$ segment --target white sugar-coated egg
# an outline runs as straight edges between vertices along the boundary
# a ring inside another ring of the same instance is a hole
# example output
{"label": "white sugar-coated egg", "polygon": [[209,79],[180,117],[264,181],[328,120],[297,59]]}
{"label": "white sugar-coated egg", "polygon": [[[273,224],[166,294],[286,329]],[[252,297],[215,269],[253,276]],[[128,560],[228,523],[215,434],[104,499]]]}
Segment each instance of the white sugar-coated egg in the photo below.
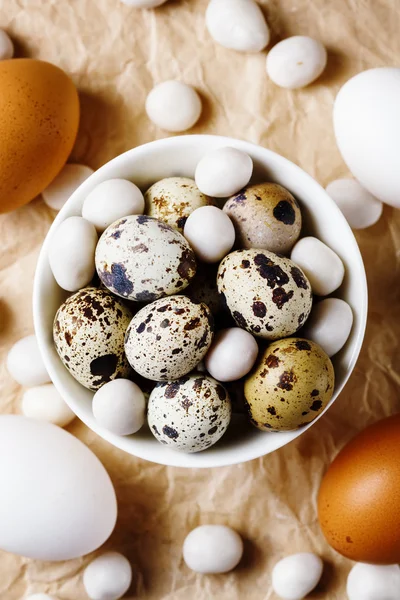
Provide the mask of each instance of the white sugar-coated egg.
{"label": "white sugar-coated egg", "polygon": [[196,528],[189,533],[185,539],[183,547],[183,555],[185,562],[190,569],[196,572],[204,574],[210,574],[225,573],[234,569],[241,560],[243,552],[243,543],[239,534],[229,527],[222,525],[203,525]]}
{"label": "white sugar-coated egg", "polygon": [[94,395],[92,407],[93,413],[99,425],[112,432],[118,435],[129,435],[135,433],[143,426],[145,419],[145,411],[146,405],[144,395],[138,385],[127,379],[116,379],[102,386]]}
{"label": "white sugar-coated egg", "polygon": [[211,0],[207,8],[206,15],[206,26],[211,36],[217,43],[226,48],[243,52],[260,52],[268,45],[270,37],[269,29],[263,14],[257,3],[252,0]]}
{"label": "white sugar-coated egg", "polygon": [[319,296],[327,296],[341,286],[343,280],[345,271],[343,263],[339,256],[330,248],[318,239],[310,236],[301,239],[296,243],[291,252],[291,260],[301,268],[307,277],[311,285],[313,293]]}
{"label": "white sugar-coated egg", "polygon": [[37,386],[50,382],[50,378],[43,362],[35,335],[30,335],[21,339],[15,343],[9,352],[7,358],[7,369],[14,380],[21,385],[28,387]]}
{"label": "white sugar-coated egg", "polygon": [[383,208],[382,202],[376,198],[362,186],[356,179],[344,178],[332,181],[326,188],[326,191],[339,207],[352,229],[363,229],[372,226],[378,221],[381,216]]}
{"label": "white sugar-coated egg", "polygon": [[61,427],[68,425],[75,417],[75,415],[65,402],[53,384],[45,384],[47,385],[35,386],[25,391],[22,400],[21,409],[24,416],[35,419],[52,423]]}
{"label": "white sugar-coated egg", "polygon": [[207,195],[218,198],[228,197],[237,193],[249,183],[253,170],[253,163],[251,157],[244,152],[235,148],[229,147],[222,147],[207,154],[201,159],[196,168],[195,177],[196,183],[201,192]]}
{"label": "white sugar-coated egg", "polygon": [[0,495],[0,548],[8,552],[39,560],[59,561],[77,558],[95,550],[107,540],[114,528],[117,515],[116,497],[110,478],[97,457],[81,442],[63,429],[51,424],[15,415],[0,415],[0,479],[7,494]]}
{"label": "white sugar-coated egg", "polygon": [[341,299],[335,298],[327,298],[314,305],[310,316],[303,331],[303,336],[317,343],[326,353],[330,357],[339,352],[346,342],[350,334],[353,323],[353,315],[352,310],[348,303]]}
{"label": "white sugar-coated egg", "polygon": [[93,224],[98,232],[101,233],[110,225],[119,219],[126,216],[143,214],[144,208],[144,198],[140,189],[133,183],[128,180],[115,178],[105,181],[99,184],[89,193],[84,202],[82,209],[82,216],[88,221]]}
{"label": "white sugar-coated egg", "polygon": [[68,163],[50,184],[42,193],[43,199],[48,206],[54,210],[59,211],[77,188],[94,172],[90,167],[80,164]]}
{"label": "white sugar-coated egg", "polygon": [[293,89],[301,88],[307,86],[319,77],[325,69],[327,61],[327,52],[324,46],[318,41],[312,38],[305,36],[294,36],[283,40],[274,46],[268,54],[266,66],[268,75],[273,82],[277,85],[284,88]]}
{"label": "white sugar-coated egg", "polygon": [[70,292],[75,292],[89,284],[93,278],[95,271],[95,252],[98,240],[97,232],[93,224],[81,217],[77,216],[73,216],[68,218],[60,224],[54,233],[49,245],[48,255],[50,266],[57,284],[62,288]]}
{"label": "white sugar-coated egg", "polygon": [[146,111],[149,118],[153,123],[165,131],[174,132],[180,132],[185,131],[193,127],[200,117],[202,109],[201,99],[193,87],[182,82],[174,80],[169,80],[156,85],[151,91],[147,97],[146,102]]}
{"label": "white sugar-coated egg", "polygon": [[276,594],[283,600],[301,600],[307,596],[317,585],[321,577],[323,569],[323,562],[318,556],[312,553],[299,553],[285,557],[276,564],[272,572],[272,587]]}
{"label": "white sugar-coated egg", "polygon": [[93,560],[86,568],[83,575],[83,583],[87,594],[91,600],[119,600],[128,590],[131,584],[132,578],[132,570],[129,561],[121,554],[117,552],[108,552]]}
{"label": "white sugar-coated egg", "polygon": [[56,598],[47,594],[43,593],[36,593],[32,595],[30,595],[25,597],[24,600],[56,600]]}
{"label": "white sugar-coated egg", "polygon": [[158,7],[165,3],[168,0],[121,0],[122,3],[135,8],[143,8],[148,9]]}
{"label": "white sugar-coated egg", "polygon": [[243,377],[250,371],[254,364],[258,353],[258,346],[256,341],[250,333],[238,327],[234,327],[218,331],[215,336],[214,340],[205,358],[205,365],[208,372],[216,379],[223,382],[238,380]]}
{"label": "white sugar-coated egg", "polygon": [[4,60],[11,59],[14,53],[14,48],[13,43],[8,34],[4,30],[0,29],[0,60]]}
{"label": "white sugar-coated egg", "polygon": [[336,97],[333,115],[335,135],[338,146],[343,158],[353,175],[370,193],[383,202],[396,207],[400,208],[400,154],[398,150],[398,141],[400,137],[400,68],[374,68],[360,73],[345,83]]}
{"label": "white sugar-coated egg", "polygon": [[400,567],[396,565],[380,566],[358,563],[350,571],[347,581],[347,592],[348,600],[400,600]]}
{"label": "white sugar-coated egg", "polygon": [[184,235],[198,258],[202,261],[208,263],[214,263],[219,261],[228,254],[234,243],[235,239],[235,230],[231,220],[221,209],[213,206],[205,206],[197,209],[188,217],[184,229]]}

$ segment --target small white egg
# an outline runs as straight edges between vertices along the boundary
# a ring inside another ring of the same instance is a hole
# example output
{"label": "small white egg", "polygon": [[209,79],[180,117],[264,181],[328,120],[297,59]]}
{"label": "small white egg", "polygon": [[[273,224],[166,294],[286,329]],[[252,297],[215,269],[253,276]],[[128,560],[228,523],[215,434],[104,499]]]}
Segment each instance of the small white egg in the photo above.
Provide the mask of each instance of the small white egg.
{"label": "small white egg", "polygon": [[47,594],[43,593],[36,593],[32,595],[30,595],[25,597],[24,600],[56,600],[56,598]]}
{"label": "small white egg", "polygon": [[184,561],[189,568],[197,573],[208,574],[226,573],[234,569],[241,560],[243,552],[243,542],[239,534],[229,527],[222,525],[203,525],[196,528],[189,533],[184,541],[183,552]]}
{"label": "small white egg", "polygon": [[52,423],[61,427],[68,425],[75,417],[75,415],[65,402],[53,384],[44,384],[46,385],[36,386],[29,389],[23,395],[21,407],[22,414],[27,417]]}
{"label": "small white egg", "polygon": [[312,38],[305,36],[294,36],[283,40],[274,46],[267,55],[266,67],[268,76],[277,85],[284,88],[293,89],[301,88],[307,86],[319,77],[325,69],[327,62],[327,52],[324,46],[318,41]]}
{"label": "small white egg", "polygon": [[127,591],[131,585],[132,577],[132,571],[130,563],[122,554],[115,552],[108,552],[93,560],[86,568],[83,575],[83,582],[86,592],[91,600],[119,600]]}
{"label": "small white egg", "polygon": [[54,210],[59,211],[77,188],[95,171],[89,167],[84,165],[68,163],[64,167],[56,177],[42,193],[43,199],[48,206]]}
{"label": "small white egg", "polygon": [[243,52],[260,52],[268,45],[270,37],[269,29],[263,14],[258,4],[252,0],[211,0],[206,11],[206,26],[211,36],[217,43],[226,48]]}
{"label": "small white egg", "polygon": [[189,215],[184,228],[184,235],[198,258],[202,261],[208,263],[214,263],[219,261],[227,255],[235,242],[235,230],[232,222],[228,216],[220,209],[214,206],[205,206],[197,209]]}
{"label": "small white egg", "polygon": [[339,352],[346,342],[350,334],[353,323],[353,315],[352,310],[348,303],[338,298],[327,298],[314,305],[310,316],[306,323],[302,335],[318,344],[326,353],[330,357]]}
{"label": "small white egg", "polygon": [[208,372],[216,379],[222,382],[235,381],[245,376],[252,368],[256,360],[258,353],[258,346],[256,341],[250,333],[238,327],[234,327],[218,331],[215,336],[212,344],[205,358],[205,365]]}
{"label": "small white egg", "polygon": [[339,256],[330,248],[318,239],[310,236],[300,239],[293,248],[291,254],[291,260],[303,270],[311,285],[314,294],[320,296],[327,296],[338,288],[342,283],[344,277],[345,271],[343,263]]}
{"label": "small white egg", "polygon": [[43,362],[35,335],[30,335],[21,339],[15,343],[9,352],[7,358],[7,369],[14,380],[21,385],[27,387],[38,386],[50,382],[50,378]]}
{"label": "small white egg", "polygon": [[347,581],[347,592],[348,600],[400,600],[400,568],[398,565],[378,566],[360,563],[357,563],[350,572]]}
{"label": "small white egg", "polygon": [[323,569],[323,562],[318,556],[312,553],[299,553],[285,557],[276,564],[272,572],[272,585],[273,589],[278,596],[284,600],[301,600],[307,596],[317,585],[321,577]]}
{"label": "small white egg", "polygon": [[68,218],[60,224],[50,241],[48,255],[50,266],[57,283],[61,288],[70,292],[75,292],[89,284],[93,278],[95,271],[95,252],[98,240],[97,232],[94,226],[85,219],[77,216],[73,216]]}
{"label": "small white egg", "polygon": [[131,6],[135,8],[146,8],[144,9],[154,8],[160,6],[166,2],[168,0],[121,0],[121,2],[129,6]]}
{"label": "small white egg", "polygon": [[12,41],[9,36],[4,30],[0,29],[0,60],[6,60],[12,58],[14,53],[14,46]]}
{"label": "small white egg", "polygon": [[156,85],[151,91],[147,97],[146,102],[146,111],[149,118],[155,125],[168,132],[181,132],[189,129],[193,127],[200,117],[202,109],[202,104],[199,96],[194,88],[182,82],[173,80],[169,80]]}
{"label": "small white egg", "polygon": [[133,183],[128,180],[122,179],[110,179],[99,184],[89,193],[84,202],[82,209],[82,216],[95,226],[96,230],[101,234],[110,225],[119,219],[126,216],[143,214],[144,208],[144,198],[140,189]]}
{"label": "small white egg", "polygon": [[145,412],[146,404],[144,395],[138,385],[127,379],[117,379],[107,383],[96,392],[93,398],[92,410],[95,418],[99,424],[106,429],[118,435],[129,435],[135,433],[143,426],[145,419]]}
{"label": "small white egg", "polygon": [[213,151],[205,155],[198,164],[195,173],[195,177],[196,183],[200,191],[209,196],[217,198],[229,197],[237,193],[249,183],[253,170],[253,163],[251,158],[246,153],[231,147],[223,147]]}
{"label": "small white egg", "polygon": [[383,209],[383,204],[369,192],[355,179],[343,178],[331,182],[325,189],[329,195],[339,207],[352,229],[363,229],[373,225],[380,219]]}

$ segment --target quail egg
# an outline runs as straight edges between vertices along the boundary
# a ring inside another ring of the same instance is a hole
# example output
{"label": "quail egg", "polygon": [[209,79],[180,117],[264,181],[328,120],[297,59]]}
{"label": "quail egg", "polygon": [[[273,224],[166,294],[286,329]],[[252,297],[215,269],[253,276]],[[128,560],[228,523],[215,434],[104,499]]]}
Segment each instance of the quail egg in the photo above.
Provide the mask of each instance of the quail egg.
{"label": "quail egg", "polygon": [[68,298],[57,311],[54,322],[53,333],[55,346],[62,362],[74,378],[85,387],[92,390],[96,390],[106,383],[117,378],[126,378],[132,373],[124,352],[124,335],[132,317],[131,313],[123,303],[106,291],[88,286]]}
{"label": "quail egg", "polygon": [[129,362],[135,371],[146,378],[155,381],[165,381],[177,379],[192,371],[204,357],[213,339],[213,321],[211,312],[205,304],[196,304],[186,296],[178,295],[157,300],[141,309],[132,320],[125,335],[125,351]]}
{"label": "quail egg", "polygon": [[157,219],[144,215],[135,215],[120,219],[108,227],[99,240],[96,251],[96,268],[102,283],[111,291],[117,295],[131,300],[150,302],[164,296],[177,293],[188,286],[196,271],[196,262],[194,254],[187,241],[176,229]]}
{"label": "quail egg", "polygon": [[324,409],[332,397],[334,386],[334,371],[331,361],[324,351],[314,342],[298,338],[289,338],[276,341],[267,347],[257,362],[252,372],[246,377],[244,391],[251,423],[263,431],[285,431],[294,430],[314,420]]}
{"label": "quail egg", "polygon": [[197,373],[171,382],[163,382],[158,384],[151,394],[148,407],[148,421],[151,431],[158,441],[179,450],[191,453],[205,450],[217,442],[225,432],[231,419],[231,405],[228,393],[223,386],[211,377]]}
{"label": "quail egg", "polygon": [[218,290],[223,296],[234,320],[238,326],[261,338],[272,340],[291,335],[300,329],[309,316],[312,305],[312,293],[310,284],[302,271],[291,260],[264,250],[249,249],[235,251],[225,257],[219,266],[217,280]]}

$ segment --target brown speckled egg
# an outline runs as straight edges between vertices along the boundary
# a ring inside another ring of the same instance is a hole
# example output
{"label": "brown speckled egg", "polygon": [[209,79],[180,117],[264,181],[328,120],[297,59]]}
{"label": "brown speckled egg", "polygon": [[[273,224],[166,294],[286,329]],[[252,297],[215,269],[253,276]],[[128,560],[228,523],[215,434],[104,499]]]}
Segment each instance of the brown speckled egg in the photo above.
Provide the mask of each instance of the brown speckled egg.
{"label": "brown speckled egg", "polygon": [[299,237],[302,224],[302,217],[298,203],[291,193],[283,187],[274,183],[263,183],[246,188],[228,200],[223,209],[233,222],[236,233],[236,247],[241,248],[254,248],[265,249],[275,253],[288,254]]}
{"label": "brown speckled egg", "polygon": [[123,217],[108,227],[102,235],[97,246],[95,259],[97,272],[103,284],[111,291],[119,296],[135,301],[150,302],[167,295],[178,293],[188,286],[196,271],[196,263],[195,256],[187,241],[176,229],[157,219],[144,215]]}
{"label": "brown speckled egg", "polygon": [[331,361],[324,351],[314,342],[299,338],[289,338],[276,341],[268,346],[260,357],[251,373],[246,377],[244,391],[251,422],[258,428],[265,431],[285,431],[294,430],[314,420],[323,410],[331,399],[334,388],[334,371]]}
{"label": "brown speckled egg", "polygon": [[198,208],[212,204],[211,200],[199,190],[194,180],[186,177],[168,177],[152,185],[146,192],[144,196],[145,200],[145,210],[146,214],[161,220],[176,228],[182,233],[187,219],[192,212]]}
{"label": "brown speckled egg", "polygon": [[92,390],[97,390],[104,384],[117,378],[126,378],[132,373],[124,352],[124,335],[132,317],[131,313],[125,305],[107,291],[90,287],[81,290],[68,298],[58,310],[55,317],[53,331],[54,343],[61,360],[74,378],[85,387]]}
{"label": "brown speckled egg", "polygon": [[217,282],[219,291],[224,297],[227,305],[238,326],[261,338],[272,340],[291,335],[300,329],[310,314],[312,303],[312,293],[310,284],[303,272],[290,260],[264,250],[249,249],[235,251],[225,257],[219,266]]}
{"label": "brown speckled egg", "polygon": [[155,381],[165,381],[177,379],[192,371],[204,357],[212,341],[213,335],[213,321],[210,309],[204,304],[196,304],[183,294],[157,300],[141,309],[133,318],[126,333],[125,344],[126,355],[133,369],[145,378]]}
{"label": "brown speckled egg", "polygon": [[148,407],[148,421],[151,431],[158,441],[175,449],[191,453],[205,450],[217,442],[225,432],[230,422],[231,416],[231,405],[228,393],[224,387],[211,377],[197,373],[171,382],[159,383],[151,394]]}

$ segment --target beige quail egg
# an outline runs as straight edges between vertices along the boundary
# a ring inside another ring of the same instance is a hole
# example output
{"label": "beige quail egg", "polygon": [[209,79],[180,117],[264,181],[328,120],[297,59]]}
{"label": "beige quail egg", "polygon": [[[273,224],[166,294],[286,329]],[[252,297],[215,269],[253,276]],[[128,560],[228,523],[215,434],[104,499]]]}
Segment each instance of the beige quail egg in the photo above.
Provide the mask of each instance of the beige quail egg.
{"label": "beige quail egg", "polygon": [[145,215],[135,215],[120,219],[108,227],[99,240],[96,251],[96,268],[101,281],[108,289],[117,295],[131,300],[149,302],[164,296],[177,293],[188,286],[196,271],[196,263],[195,256],[186,239],[174,228],[161,221]]}
{"label": "beige quail egg", "polygon": [[300,329],[310,314],[312,303],[312,293],[310,284],[303,272],[291,260],[264,250],[249,249],[236,251],[226,256],[220,264],[217,278],[218,290],[222,294],[231,313],[238,326],[261,338],[272,340],[291,335]]}
{"label": "beige quail egg", "polygon": [[126,378],[132,373],[124,352],[124,335],[132,317],[131,313],[123,303],[106,291],[88,286],[68,298],[58,310],[55,317],[53,331],[54,343],[61,360],[74,378],[85,387],[92,390],[97,390],[104,384],[117,378]]}
{"label": "beige quail egg", "polygon": [[231,405],[228,393],[224,387],[211,377],[197,373],[171,382],[159,383],[151,394],[148,407],[148,421],[151,431],[158,441],[179,450],[191,453],[205,450],[217,442],[225,432],[231,419]]}
{"label": "beige quail egg", "polygon": [[298,338],[289,338],[273,342],[265,350],[257,362],[252,372],[246,377],[244,391],[251,422],[258,428],[265,431],[283,431],[294,430],[314,420],[324,409],[332,397],[334,386],[334,371],[331,361],[324,351],[314,342]]}
{"label": "beige quail egg", "polygon": [[213,335],[213,321],[211,311],[204,303],[196,304],[186,296],[178,295],[157,300],[141,309],[133,318],[126,333],[125,342],[125,351],[129,362],[135,371],[146,378],[155,381],[165,381],[177,379],[192,371],[204,357],[212,341]]}
{"label": "beige quail egg", "polygon": [[150,187],[145,194],[145,208],[146,214],[161,220],[176,228],[182,233],[187,219],[192,212],[198,208],[212,204],[211,200],[199,190],[194,180],[186,177],[170,177],[161,180]]}

